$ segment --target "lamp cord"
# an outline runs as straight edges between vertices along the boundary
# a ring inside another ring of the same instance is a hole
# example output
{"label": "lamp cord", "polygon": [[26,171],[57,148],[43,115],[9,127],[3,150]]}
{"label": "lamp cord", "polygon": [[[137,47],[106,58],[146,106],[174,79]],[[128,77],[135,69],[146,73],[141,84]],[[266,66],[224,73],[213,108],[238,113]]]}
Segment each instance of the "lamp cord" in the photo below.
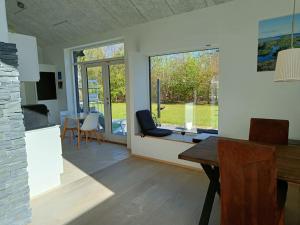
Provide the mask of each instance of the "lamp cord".
{"label": "lamp cord", "polygon": [[295,24],[295,12],[296,4],[296,0],[294,0],[293,13],[292,22],[292,26],[291,41],[291,48],[294,48],[294,38]]}

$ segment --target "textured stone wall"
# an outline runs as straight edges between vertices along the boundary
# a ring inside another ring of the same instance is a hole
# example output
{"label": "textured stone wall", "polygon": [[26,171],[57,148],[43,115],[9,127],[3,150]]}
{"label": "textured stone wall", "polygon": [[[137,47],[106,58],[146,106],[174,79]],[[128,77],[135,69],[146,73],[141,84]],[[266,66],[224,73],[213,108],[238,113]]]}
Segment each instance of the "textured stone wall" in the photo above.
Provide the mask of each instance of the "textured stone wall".
{"label": "textured stone wall", "polygon": [[25,225],[29,223],[31,218],[31,212],[29,204],[29,189],[28,184],[27,161],[24,136],[25,134],[23,122],[23,115],[21,109],[20,88],[20,84],[18,79],[19,73],[16,68],[17,64],[16,46],[13,44],[7,44],[0,42],[0,225]]}

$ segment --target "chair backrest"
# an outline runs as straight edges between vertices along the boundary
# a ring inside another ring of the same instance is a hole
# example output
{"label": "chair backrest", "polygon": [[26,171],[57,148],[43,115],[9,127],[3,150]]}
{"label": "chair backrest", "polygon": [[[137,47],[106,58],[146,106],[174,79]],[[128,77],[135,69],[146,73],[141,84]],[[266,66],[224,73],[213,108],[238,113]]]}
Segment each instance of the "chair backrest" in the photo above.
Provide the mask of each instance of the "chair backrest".
{"label": "chair backrest", "polygon": [[61,123],[61,127],[68,128],[77,128],[78,124],[78,121],[76,119],[72,118],[73,113],[72,113],[68,111],[61,111],[60,114]]}
{"label": "chair backrest", "polygon": [[156,126],[151,115],[151,114],[149,110],[141,110],[136,112],[137,119],[141,128],[142,132],[143,132],[157,128],[156,127]]}
{"label": "chair backrest", "polygon": [[252,118],[250,123],[249,140],[251,141],[258,142],[266,144],[281,145],[287,145],[288,143],[289,127],[289,121],[287,120],[266,119],[258,118]]}
{"label": "chair backrest", "polygon": [[218,145],[218,155],[220,164],[221,188],[221,225],[275,225],[277,221],[276,200],[276,179],[275,150],[275,146],[269,146],[251,142],[220,139]]}
{"label": "chair backrest", "polygon": [[83,123],[81,127],[81,130],[97,130],[98,127],[99,115],[98,113],[90,113],[86,118]]}
{"label": "chair backrest", "polygon": [[68,115],[69,116],[73,114],[69,111],[60,111],[60,118],[61,126],[64,126],[65,119]]}

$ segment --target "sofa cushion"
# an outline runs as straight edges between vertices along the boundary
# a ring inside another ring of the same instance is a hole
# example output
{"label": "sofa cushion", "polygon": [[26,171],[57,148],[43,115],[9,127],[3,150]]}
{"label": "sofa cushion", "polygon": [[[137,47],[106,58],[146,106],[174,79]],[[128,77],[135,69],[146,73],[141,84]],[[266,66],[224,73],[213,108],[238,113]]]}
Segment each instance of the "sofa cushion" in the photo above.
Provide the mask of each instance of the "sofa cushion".
{"label": "sofa cushion", "polygon": [[156,126],[152,118],[151,114],[149,110],[141,110],[136,112],[137,119],[141,128],[142,132],[145,133],[145,131],[155,129],[156,127]]}
{"label": "sofa cushion", "polygon": [[155,128],[156,129],[147,130],[144,134],[146,135],[158,137],[162,137],[167,136],[172,134],[172,131],[167,129]]}

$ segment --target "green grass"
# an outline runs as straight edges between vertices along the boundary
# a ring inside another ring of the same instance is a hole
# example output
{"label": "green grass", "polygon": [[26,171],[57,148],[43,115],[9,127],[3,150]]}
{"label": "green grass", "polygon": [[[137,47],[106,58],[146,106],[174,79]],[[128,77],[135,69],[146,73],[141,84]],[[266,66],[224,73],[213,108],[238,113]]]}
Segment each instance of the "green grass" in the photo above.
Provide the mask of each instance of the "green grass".
{"label": "green grass", "polygon": [[[213,128],[217,129],[218,127],[218,106],[214,105],[195,105],[192,109],[191,108],[193,117],[192,122],[193,120],[193,125],[200,128]],[[160,123],[163,124],[170,124],[174,125],[175,124],[181,127],[184,127],[185,123],[185,112],[186,108],[185,104],[163,104],[160,106],[165,108],[161,111],[161,116]],[[156,115],[157,106],[156,104],[152,104],[152,112]]]}
{"label": "green grass", "polygon": [[112,118],[115,119],[122,119],[126,118],[126,104],[124,103],[112,103]]}
{"label": "green grass", "polygon": [[[112,103],[112,119],[121,119],[126,118],[126,104],[124,103]],[[104,105],[99,103],[90,103],[90,107],[94,107],[98,111],[103,113],[104,111]]]}
{"label": "green grass", "polygon": [[[200,128],[213,128],[218,129],[218,105],[197,105],[193,107],[193,125]],[[161,115],[160,124],[166,124],[177,125],[184,128],[185,122],[185,108],[186,108],[185,104],[162,104],[163,110],[161,110]],[[121,119],[126,118],[126,103],[112,103],[112,115],[113,119]],[[152,104],[152,110],[155,116],[156,114],[157,104]],[[103,113],[103,105],[98,105],[98,109]]]}

